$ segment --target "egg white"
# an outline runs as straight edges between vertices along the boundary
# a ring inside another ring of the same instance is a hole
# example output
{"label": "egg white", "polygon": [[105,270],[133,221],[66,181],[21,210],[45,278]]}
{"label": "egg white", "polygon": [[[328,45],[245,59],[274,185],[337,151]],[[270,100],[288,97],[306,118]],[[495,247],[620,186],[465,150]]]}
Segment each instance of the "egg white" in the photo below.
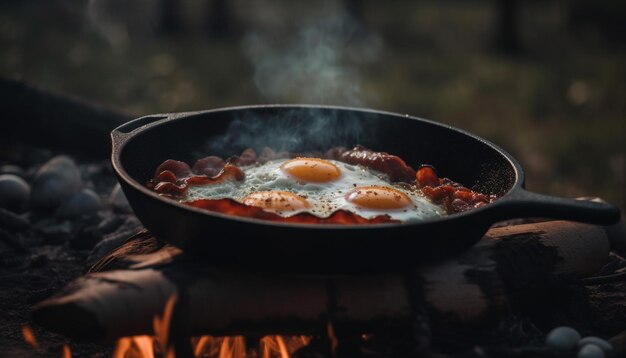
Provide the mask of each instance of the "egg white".
{"label": "egg white", "polygon": [[[397,185],[392,185],[385,174],[370,169],[360,165],[351,165],[338,161],[328,160],[340,169],[341,175],[337,180],[319,183],[305,183],[283,172],[280,167],[287,159],[281,159],[259,164],[241,167],[245,174],[245,181],[228,180],[208,185],[190,186],[186,197],[181,201],[193,201],[201,199],[220,199],[229,198],[241,203],[246,196],[255,192],[266,191],[288,191],[307,199],[310,208],[275,213],[282,216],[288,217],[305,211],[322,218],[328,217],[338,210],[344,210],[352,212],[368,219],[381,215],[389,215],[392,219],[404,222],[413,222],[435,217],[446,215],[444,208],[431,202],[417,191]],[[407,207],[392,210],[364,208],[346,201],[345,196],[351,191],[359,187],[373,185],[388,187],[401,191],[411,198],[413,204]]]}

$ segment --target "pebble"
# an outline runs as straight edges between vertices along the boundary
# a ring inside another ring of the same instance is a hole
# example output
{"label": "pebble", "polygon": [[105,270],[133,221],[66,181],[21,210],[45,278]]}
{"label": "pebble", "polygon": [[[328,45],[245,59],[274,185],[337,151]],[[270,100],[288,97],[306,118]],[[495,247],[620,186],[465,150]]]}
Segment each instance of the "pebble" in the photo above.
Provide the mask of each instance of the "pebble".
{"label": "pebble", "polygon": [[46,244],[62,244],[66,242],[71,236],[72,230],[73,229],[71,224],[68,220],[63,222],[51,225],[46,225],[42,227],[38,230],[44,237]]}
{"label": "pebble", "polygon": [[113,232],[104,236],[104,238],[98,243],[94,247],[87,260],[88,266],[92,265],[114,249],[120,246],[131,236],[141,229],[142,225],[135,216],[129,216],[124,220],[126,221]]}
{"label": "pebble", "polygon": [[0,174],[0,208],[5,208],[17,211],[21,211],[25,208],[31,193],[31,188],[27,182],[19,176],[12,174]]}
{"label": "pebble", "polygon": [[7,164],[0,166],[0,174],[10,174],[24,178],[24,171],[18,166],[16,165]]}
{"label": "pebble", "polygon": [[122,190],[120,185],[118,182],[112,190],[109,199],[110,204],[112,205],[114,209],[120,212],[128,213],[132,212],[132,210],[125,195]]}
{"label": "pebble", "polygon": [[24,245],[17,239],[17,237],[10,233],[2,229],[0,229],[0,242],[4,243],[6,245],[16,251],[21,253],[28,252],[28,251]]}
{"label": "pebble", "polygon": [[31,202],[34,207],[40,209],[55,209],[74,194],[80,191],[83,186],[80,170],[72,159],[66,156],[56,156],[50,160],[39,169],[35,175],[32,185],[31,198]]}
{"label": "pebble", "polygon": [[114,231],[118,228],[124,223],[125,220],[126,219],[118,215],[111,215],[100,222],[97,227],[97,230],[104,234],[108,234]]}
{"label": "pebble", "polygon": [[57,215],[62,218],[67,218],[69,219],[92,215],[98,212],[101,208],[101,202],[99,197],[92,189],[84,189],[81,191],[74,194],[60,206],[57,212]]}
{"label": "pebble", "polygon": [[29,221],[23,217],[11,211],[0,208],[0,228],[1,228],[13,233],[21,231],[27,229],[30,225]]}
{"label": "pebble", "polygon": [[585,345],[578,351],[577,358],[605,358],[606,356],[605,351],[601,348],[598,346],[594,344],[589,344]]}
{"label": "pebble", "polygon": [[599,347],[605,351],[609,351],[613,349],[613,346],[607,341],[599,337],[593,336],[588,336],[581,339],[578,344],[578,347],[581,348],[586,345],[591,344],[595,345]]}
{"label": "pebble", "polygon": [[558,350],[572,350],[577,348],[578,343],[581,339],[581,335],[574,329],[570,327],[566,326],[561,326],[556,328],[555,328],[549,332],[546,338],[546,345],[551,348]]}
{"label": "pebble", "polygon": [[103,234],[94,226],[79,229],[72,236],[69,241],[69,246],[76,250],[91,250],[96,244],[102,240]]}

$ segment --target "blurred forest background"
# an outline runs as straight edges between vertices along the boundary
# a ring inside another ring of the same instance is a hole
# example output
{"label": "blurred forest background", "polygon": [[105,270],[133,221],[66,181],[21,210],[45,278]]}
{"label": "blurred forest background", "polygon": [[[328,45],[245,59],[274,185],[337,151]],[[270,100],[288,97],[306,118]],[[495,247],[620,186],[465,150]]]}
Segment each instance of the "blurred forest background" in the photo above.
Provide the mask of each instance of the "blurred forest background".
{"label": "blurred forest background", "polygon": [[528,173],[527,186],[531,190],[563,196],[600,196],[626,209],[625,177],[626,137],[626,3],[622,0],[440,0],[416,1],[334,0],[314,1],[292,0],[231,1],[217,0],[3,0],[0,4],[0,77],[21,79],[38,86],[114,107],[138,116],[160,112],[189,111],[237,105],[265,103],[319,103],[372,108],[415,115],[462,128],[493,141],[518,158]]}

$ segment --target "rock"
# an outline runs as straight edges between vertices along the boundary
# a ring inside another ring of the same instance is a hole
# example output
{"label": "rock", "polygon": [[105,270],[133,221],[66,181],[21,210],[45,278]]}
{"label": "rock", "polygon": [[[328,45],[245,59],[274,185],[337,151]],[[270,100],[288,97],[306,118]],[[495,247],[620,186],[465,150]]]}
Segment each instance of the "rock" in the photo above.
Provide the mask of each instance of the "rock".
{"label": "rock", "polygon": [[91,250],[96,244],[102,240],[103,234],[94,226],[93,226],[80,229],[70,238],[69,243],[70,247],[76,250]]}
{"label": "rock", "polygon": [[66,242],[70,238],[72,231],[72,225],[68,220],[63,222],[51,225],[42,226],[38,230],[44,237],[46,244],[62,244]]}
{"label": "rock", "polygon": [[11,174],[19,177],[24,178],[24,171],[20,167],[16,165],[7,164],[5,165],[0,166],[0,174]]}
{"label": "rock", "polygon": [[39,254],[31,256],[31,264],[30,262],[31,267],[42,267],[48,264],[50,260],[49,259],[47,255],[43,254]]}
{"label": "rock", "polygon": [[591,344],[598,346],[606,352],[607,352],[613,349],[613,346],[607,341],[599,337],[592,336],[588,336],[581,339],[578,344],[578,347],[581,348],[586,345]]}
{"label": "rock", "polygon": [[92,189],[83,189],[83,190],[72,195],[68,200],[64,201],[58,210],[57,215],[62,218],[70,218],[68,219],[77,218],[83,216],[89,216],[97,213],[101,208],[101,202],[99,197]]}
{"label": "rock", "polygon": [[6,245],[16,251],[21,253],[28,252],[28,251],[25,246],[23,246],[21,242],[12,234],[2,229],[0,229],[0,242],[4,243]]}
{"label": "rock", "polygon": [[546,338],[546,345],[551,348],[564,351],[568,350],[572,350],[577,348],[578,343],[581,339],[580,333],[574,329],[570,327],[566,326],[562,326],[552,329],[548,334]]}
{"label": "rock", "polygon": [[97,228],[100,232],[104,234],[108,234],[114,231],[118,228],[124,223],[125,219],[125,218],[119,215],[112,215],[104,219],[98,224]]}
{"label": "rock", "polygon": [[13,174],[0,174],[0,208],[5,208],[16,211],[20,211],[25,208],[31,193],[31,189],[28,183],[18,176]]}
{"label": "rock", "polygon": [[94,247],[87,260],[87,264],[90,266],[99,260],[114,249],[120,246],[131,236],[141,229],[141,223],[133,216],[129,216],[121,226],[115,231],[107,235]]}
{"label": "rock", "polygon": [[67,200],[74,194],[80,191],[83,187],[83,183],[79,169],[73,160],[66,156],[56,156],[41,167],[37,172],[33,181],[31,191],[31,204],[38,209],[48,210],[57,208],[63,202]]}
{"label": "rock", "polygon": [[21,216],[8,210],[0,208],[0,228],[1,228],[13,233],[25,230],[31,225],[28,220]]}
{"label": "rock", "polygon": [[606,355],[603,349],[598,346],[594,344],[589,344],[585,345],[578,351],[577,358],[604,358],[607,356]]}
{"label": "rock", "polygon": [[115,210],[120,212],[127,213],[133,212],[123,192],[119,183],[115,185],[115,186],[111,192],[109,199],[109,203],[112,205]]}

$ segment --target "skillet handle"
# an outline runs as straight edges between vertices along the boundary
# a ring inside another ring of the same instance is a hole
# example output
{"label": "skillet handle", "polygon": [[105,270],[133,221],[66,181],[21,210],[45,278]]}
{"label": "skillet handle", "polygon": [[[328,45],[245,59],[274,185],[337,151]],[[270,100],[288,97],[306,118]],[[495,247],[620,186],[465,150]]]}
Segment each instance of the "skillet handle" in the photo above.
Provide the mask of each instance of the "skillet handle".
{"label": "skillet handle", "polygon": [[155,115],[150,115],[138,118],[127,122],[119,126],[112,130],[111,135],[112,143],[114,148],[118,147],[138,129],[143,128],[154,125],[158,122],[164,120],[169,119],[169,114],[157,114]]}
{"label": "skillet handle", "polygon": [[518,189],[497,201],[498,205],[494,205],[495,216],[500,220],[528,217],[538,217],[576,221],[599,225],[608,225],[616,223],[620,220],[620,211],[617,207],[602,201],[578,199],[571,199],[551,196],[530,192],[519,187]]}

